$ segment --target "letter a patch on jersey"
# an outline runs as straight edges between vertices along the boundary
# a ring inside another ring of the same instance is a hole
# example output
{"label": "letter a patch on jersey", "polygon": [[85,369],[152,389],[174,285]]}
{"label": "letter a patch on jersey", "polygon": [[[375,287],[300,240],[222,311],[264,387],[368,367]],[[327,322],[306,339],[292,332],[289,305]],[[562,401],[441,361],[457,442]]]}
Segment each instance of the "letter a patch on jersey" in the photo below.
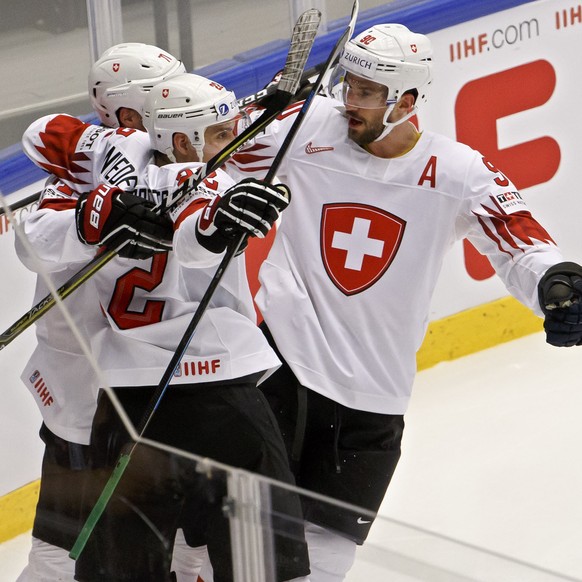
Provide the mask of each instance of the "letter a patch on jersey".
{"label": "letter a patch on jersey", "polygon": [[323,262],[328,275],[338,289],[347,296],[359,293],[370,287],[381,277],[391,264],[401,243],[406,224],[405,221],[385,211],[372,206],[350,203],[336,203],[323,206],[321,225],[321,250]]}

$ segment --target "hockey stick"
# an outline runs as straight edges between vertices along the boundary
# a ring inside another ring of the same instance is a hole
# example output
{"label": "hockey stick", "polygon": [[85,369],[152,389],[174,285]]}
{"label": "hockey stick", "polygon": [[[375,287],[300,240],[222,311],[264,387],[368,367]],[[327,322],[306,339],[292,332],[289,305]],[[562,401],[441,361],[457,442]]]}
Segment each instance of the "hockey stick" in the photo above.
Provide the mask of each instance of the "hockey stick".
{"label": "hockey stick", "polygon": [[[237,100],[239,108],[243,108],[255,104],[261,105],[265,102],[267,98],[275,94],[278,89],[278,84],[273,83],[255,93]],[[9,206],[11,212],[18,210],[38,201],[42,192],[39,191],[20,200]],[[309,82],[311,78],[316,76],[319,72],[321,65],[315,65],[309,69],[305,70],[301,76],[299,86],[301,87]],[[0,216],[5,215],[5,209],[0,207]]]}
{"label": "hockey stick", "polygon": [[[273,83],[255,93],[240,99],[237,102],[240,108],[243,108],[247,106],[256,104],[262,106],[265,99],[273,94],[278,89],[278,84]],[[309,83],[311,79],[317,76],[324,65],[322,64],[318,64],[304,71],[300,79],[299,86],[300,88]]]}
{"label": "hockey stick", "polygon": [[[10,211],[13,212],[31,204],[35,202],[39,199],[41,192],[37,192],[22,199],[9,206]],[[0,216],[4,215],[6,211],[4,208],[0,208]]]}
{"label": "hockey stick", "polygon": [[[179,364],[212,297],[228,266],[247,237],[244,233],[239,239],[229,246],[199,304],[187,328],[150,401],[147,409],[140,422],[138,433],[141,438],[170,383],[171,379]],[[337,42],[320,72],[310,92],[281,145],[265,177],[265,181],[272,182],[278,169],[305,117],[314,97],[318,93],[326,74],[334,65],[342,49],[353,33],[359,9],[359,0],[355,0],[353,6],[349,24]]]}
{"label": "hockey stick", "polygon": [[[141,438],[170,383],[171,379],[175,372],[215,291],[232,259],[248,236],[244,233],[239,239],[229,246],[198,306],[171,360],[167,367],[140,423],[138,432]],[[322,68],[310,92],[281,145],[265,177],[265,181],[272,182],[278,169],[305,117],[314,97],[318,93],[326,73],[334,64],[345,44],[353,33],[359,7],[359,1],[355,0],[349,24],[336,44]]]}
{"label": "hockey stick", "polygon": [[[148,410],[148,420],[142,423],[145,428],[169,384],[171,378],[179,364],[195,332],[197,326],[209,303],[226,269],[247,237],[244,233],[239,240],[229,246],[207,289],[202,298],[199,305],[170,362],[151,400]],[[283,158],[286,154],[310,107],[313,99],[318,93],[326,75],[336,63],[342,49],[353,33],[359,9],[359,0],[355,0],[353,6],[349,23],[342,35],[337,42],[325,63],[319,67],[319,74],[274,159],[265,177],[265,181],[272,182]]]}
{"label": "hockey stick", "polygon": [[[228,266],[247,236],[243,234],[235,243],[230,245],[201,300],[196,311],[160,381],[136,430],[139,437],[128,452],[121,454],[114,470],[87,520],[70,553],[71,558],[76,559],[82,551],[97,522],[101,516],[115,489],[126,469],[139,440],[143,436],[169,385],[172,377],[181,360],[210,301]],[[334,47],[295,120],[284,140],[264,180],[271,182],[284,156],[288,150],[310,106],[314,96],[318,93],[326,72],[333,66],[343,47],[352,34],[355,26],[359,6],[358,0],[354,1],[350,23]],[[295,84],[294,91],[299,86]]]}
{"label": "hockey stick", "polygon": [[[300,29],[293,37],[281,79],[272,94],[266,97],[263,103],[264,110],[260,117],[247,128],[206,164],[194,182],[185,185],[189,186],[174,193],[172,197],[165,200],[167,207],[175,206],[192,191],[210,174],[223,165],[243,144],[263,131],[286,107],[294,95],[293,88],[299,86],[304,65],[314,40],[319,25],[320,13],[316,10],[312,9],[305,12],[299,19],[296,25]],[[120,249],[128,243],[124,242],[116,247],[102,252],[77,272],[56,291],[62,300],[67,297],[116,256]],[[0,336],[0,351],[4,348],[41,317],[56,304],[55,296],[50,294],[42,299],[5,331]],[[301,62],[305,52],[305,61]]]}
{"label": "hockey stick", "polygon": [[[175,352],[156,390],[151,399],[150,404],[140,424],[143,428],[139,435],[142,435],[166,390],[174,373],[180,362],[210,301],[228,266],[248,236],[244,233],[239,239],[229,246],[200,302],[198,307]],[[353,33],[359,9],[359,0],[355,0],[353,6],[349,23],[342,35],[337,42],[324,65],[320,69],[319,74],[274,159],[265,177],[265,181],[272,182],[283,158],[286,154],[310,107],[313,99],[320,89],[326,74],[335,64],[342,49]]]}
{"label": "hockey stick", "polygon": [[[260,130],[255,129],[250,136],[249,131],[253,124],[237,139],[224,150],[228,150],[228,157],[221,161],[221,165],[246,141],[261,131],[273,120],[277,117],[290,101],[300,85],[302,73],[313,45],[321,17],[319,10],[311,9],[301,15],[294,28],[291,45],[283,71],[276,91],[265,105],[266,109],[257,121],[261,121]],[[100,496],[87,519],[69,554],[71,558],[77,559],[83,550],[93,530],[104,511],[116,488],[130,460],[132,453],[140,440],[134,443],[129,452],[121,454],[115,467]],[[148,411],[142,418],[136,430],[141,438],[149,423],[153,413]],[[208,162],[206,175],[218,168],[216,157]],[[167,386],[177,364],[172,367],[168,366],[164,378],[168,375],[168,380],[164,381]],[[163,395],[162,393],[149,403],[155,407]],[[160,391],[165,392],[161,381],[154,395]],[[176,200],[171,203],[176,204],[180,200]],[[246,132],[247,136],[243,138]]]}

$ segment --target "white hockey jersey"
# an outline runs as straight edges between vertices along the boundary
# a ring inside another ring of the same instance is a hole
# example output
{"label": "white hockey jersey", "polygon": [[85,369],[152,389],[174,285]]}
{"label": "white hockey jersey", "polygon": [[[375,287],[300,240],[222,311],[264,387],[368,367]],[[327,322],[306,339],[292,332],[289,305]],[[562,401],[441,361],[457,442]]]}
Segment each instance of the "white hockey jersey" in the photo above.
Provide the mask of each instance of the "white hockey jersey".
{"label": "white hockey jersey", "polygon": [[[483,254],[488,256],[510,293],[538,313],[536,286],[542,273],[563,258],[547,232],[534,220],[513,184],[476,150],[425,130],[413,150],[391,160],[375,157],[347,138],[347,122],[337,101],[316,97],[276,175],[291,188],[292,202],[284,214],[272,249],[260,272],[261,289],[255,299],[281,353],[302,384],[351,408],[398,415],[406,411],[416,370],[415,356],[428,326],[430,302],[444,256],[454,242],[467,236]],[[228,173],[260,176],[266,171],[302,105],[301,101],[287,109],[248,149],[235,156]]]}
{"label": "white hockey jersey", "polygon": [[[99,297],[99,302],[109,324],[92,336],[92,345],[99,362],[112,386],[157,385],[214,274],[221,257],[204,249],[196,242],[195,229],[198,214],[211,197],[218,195],[234,183],[224,172],[220,171],[208,178],[181,208],[175,222],[174,251],[158,255],[143,261],[115,258],[92,277]],[[171,164],[160,168],[150,163],[151,151],[147,134],[125,129],[114,130],[88,125],[66,115],[42,117],[28,129],[23,140],[26,153],[36,164],[55,174],[65,183],[80,192],[90,191],[102,183],[156,199],[174,190],[199,170],[202,164]],[[270,369],[280,363],[256,325],[254,309],[245,274],[244,254],[233,260],[221,281],[172,382],[184,384],[230,380]]]}
{"label": "white hockey jersey", "polygon": [[[37,346],[22,372],[21,379],[32,395],[42,415],[44,422],[53,433],[66,440],[88,445],[98,389],[97,375],[57,305],[36,322]],[[79,242],[74,226],[74,208],[78,195],[65,185],[51,181],[42,193],[39,209],[28,215],[21,225],[27,240],[33,251],[31,256],[28,246],[17,235],[15,242],[17,254],[22,262],[31,270],[49,276],[57,289],[66,282],[86,262],[92,258],[94,250]],[[68,297],[65,304],[77,330],[88,345],[92,336],[107,323],[99,305],[94,282],[89,280]],[[35,283],[34,305],[48,295],[50,291],[43,277],[39,275]],[[70,264],[73,259],[82,262]]]}

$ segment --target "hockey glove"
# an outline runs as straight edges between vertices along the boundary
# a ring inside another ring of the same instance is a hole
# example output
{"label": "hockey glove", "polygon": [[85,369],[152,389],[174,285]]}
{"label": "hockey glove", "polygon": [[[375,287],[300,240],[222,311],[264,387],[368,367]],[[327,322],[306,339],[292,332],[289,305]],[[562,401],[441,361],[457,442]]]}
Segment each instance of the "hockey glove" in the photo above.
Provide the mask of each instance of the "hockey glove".
{"label": "hockey glove", "polygon": [[[307,98],[314,84],[318,77],[323,66],[323,64],[318,64],[302,74],[299,87],[296,91],[291,102],[293,103]],[[277,86],[281,79],[283,70],[279,70],[273,77],[270,82],[265,85],[264,89],[269,89],[270,87]],[[263,105],[268,99],[268,95],[257,101],[256,105]],[[324,88],[323,85],[319,93],[325,95]]]}
{"label": "hockey glove", "polygon": [[547,343],[560,347],[568,347],[582,344],[582,266],[571,262],[562,262],[548,269],[538,284],[538,295],[541,308],[545,316],[544,325]]}
{"label": "hockey glove", "polygon": [[157,253],[170,251],[172,247],[173,228],[171,222],[166,217],[160,216],[151,210],[153,204],[131,193],[102,184],[90,193],[82,195],[77,202],[76,211],[76,224],[78,237],[85,244],[103,246],[108,249],[115,248],[125,241],[130,241],[118,251],[120,257],[135,259],[146,259]]}
{"label": "hockey glove", "polygon": [[220,196],[215,197],[205,208],[199,220],[197,232],[198,241],[206,248],[213,252],[219,253],[224,251],[231,240],[238,238],[243,234],[253,237],[264,238],[267,234],[283,210],[288,206],[290,199],[290,192],[288,187],[283,184],[272,185],[262,180],[247,178],[230,188]]}

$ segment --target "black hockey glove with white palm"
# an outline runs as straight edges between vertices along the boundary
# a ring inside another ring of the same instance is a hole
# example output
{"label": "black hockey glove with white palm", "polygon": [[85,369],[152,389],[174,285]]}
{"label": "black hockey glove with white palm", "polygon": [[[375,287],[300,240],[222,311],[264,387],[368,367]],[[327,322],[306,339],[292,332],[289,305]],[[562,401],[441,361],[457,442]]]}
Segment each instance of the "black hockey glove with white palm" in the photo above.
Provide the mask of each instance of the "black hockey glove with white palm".
{"label": "black hockey glove with white palm", "polygon": [[119,256],[134,259],[146,259],[157,253],[166,252],[172,249],[173,228],[170,220],[153,212],[153,203],[131,193],[102,184],[90,193],[80,196],[76,208],[76,224],[78,237],[85,244],[102,246],[108,249],[115,248],[125,241],[129,242],[119,250]]}
{"label": "black hockey glove with white palm", "polygon": [[547,343],[560,347],[568,347],[582,344],[582,266],[572,262],[562,262],[548,269],[538,284],[538,295],[541,308],[545,316],[544,325]]}
{"label": "black hockey glove with white palm", "polygon": [[[246,178],[212,200],[203,211],[198,223],[197,238],[201,245],[212,252],[219,253],[223,252],[231,241],[238,238],[243,234],[253,237],[264,238],[280,215],[288,205],[291,198],[289,188],[283,184],[272,185],[267,182],[251,178]],[[239,250],[245,249],[246,243]]]}

